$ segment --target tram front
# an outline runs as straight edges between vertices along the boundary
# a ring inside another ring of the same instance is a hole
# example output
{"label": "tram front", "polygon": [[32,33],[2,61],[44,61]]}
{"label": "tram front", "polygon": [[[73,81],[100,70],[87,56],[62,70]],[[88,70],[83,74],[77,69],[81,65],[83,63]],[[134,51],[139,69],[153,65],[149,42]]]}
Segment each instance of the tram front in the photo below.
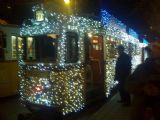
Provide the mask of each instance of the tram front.
{"label": "tram front", "polygon": [[[70,113],[75,112],[81,110],[84,106],[84,89],[85,71],[83,65],[76,63],[68,63],[68,61],[76,61],[79,59],[74,55],[79,56],[74,52],[77,51],[78,42],[77,34],[70,32],[65,34],[67,39],[66,45],[69,45],[68,52],[66,50],[66,54],[63,54],[64,58],[69,59],[64,64],[61,64],[59,58],[63,56],[61,51],[64,51],[64,47],[61,43],[61,38],[56,34],[37,35],[33,36],[25,36],[22,40],[18,42],[19,60],[19,75],[21,79],[20,86],[19,91],[20,89],[21,100],[28,108],[32,110],[36,108],[37,109],[51,108],[64,114],[64,115]],[[75,44],[70,44],[69,42],[73,42]],[[70,57],[75,59],[70,59]]]}
{"label": "tram front", "polygon": [[53,90],[52,86],[54,82],[51,78],[50,74],[55,64],[56,66],[57,50],[57,35],[53,34],[46,34],[48,35],[31,36],[27,37],[23,37],[23,40],[20,42],[19,40],[19,63],[20,69],[19,74],[22,79],[20,84],[20,88],[21,100],[27,102],[31,104],[32,103],[40,105],[51,106],[54,104],[53,101],[53,97],[55,93],[53,95]]}

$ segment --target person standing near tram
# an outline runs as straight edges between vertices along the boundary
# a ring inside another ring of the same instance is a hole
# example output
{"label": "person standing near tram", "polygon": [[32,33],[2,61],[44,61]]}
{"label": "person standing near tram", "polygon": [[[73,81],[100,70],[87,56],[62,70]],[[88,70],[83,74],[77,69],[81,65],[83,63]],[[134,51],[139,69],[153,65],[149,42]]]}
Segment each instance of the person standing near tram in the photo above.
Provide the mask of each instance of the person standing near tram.
{"label": "person standing near tram", "polygon": [[[126,84],[126,90],[131,94],[133,94],[133,101],[131,119],[134,120],[148,120],[153,119],[153,118],[148,118],[150,117],[154,117],[155,120],[160,120],[160,41],[156,41],[156,42],[151,43],[149,51],[149,58],[145,60],[145,62],[144,63],[139,65],[134,72],[130,75],[128,80]],[[147,114],[148,110],[150,111],[151,116],[148,116]]]}
{"label": "person standing near tram", "polygon": [[131,102],[130,94],[125,90],[125,84],[127,79],[131,72],[131,58],[127,53],[126,55],[124,46],[120,45],[117,48],[119,56],[116,63],[115,74],[115,81],[116,79],[119,83],[118,88],[120,96],[121,99],[118,102],[123,104],[125,106],[130,106]]}

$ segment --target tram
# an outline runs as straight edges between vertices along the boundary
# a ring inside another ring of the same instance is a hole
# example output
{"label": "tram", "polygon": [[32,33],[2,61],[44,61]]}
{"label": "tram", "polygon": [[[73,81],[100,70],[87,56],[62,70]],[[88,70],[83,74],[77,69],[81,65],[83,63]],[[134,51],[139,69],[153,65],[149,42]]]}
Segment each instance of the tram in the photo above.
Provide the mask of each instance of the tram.
{"label": "tram", "polygon": [[108,14],[106,11],[102,11],[102,21],[98,21],[82,17],[74,16],[70,15],[70,16],[65,15],[56,13],[50,13],[42,7],[38,6],[34,6],[33,10],[35,14],[35,18],[23,23],[23,25],[20,31],[21,36],[22,40],[18,42],[18,55],[19,53],[18,61],[19,65],[20,89],[21,101],[27,106],[31,109],[35,107],[41,108],[45,107],[52,108],[59,110],[64,115],[82,110],[85,106],[89,100],[93,100],[108,97],[112,89],[117,83],[114,79],[114,72],[117,55],[116,46],[122,44],[126,47],[126,52],[133,56],[133,69],[139,64],[141,63],[141,49],[140,43],[138,39],[128,34],[124,25],[119,21],[113,17],[108,18]]}
{"label": "tram", "polygon": [[12,96],[18,94],[18,90],[19,78],[17,74],[18,70],[17,57],[17,43],[18,39],[22,39],[20,37],[19,31],[20,33],[20,28],[16,25],[6,24],[5,25],[3,21],[3,24],[0,24],[0,77],[1,75],[0,82],[0,98],[5,97]]}

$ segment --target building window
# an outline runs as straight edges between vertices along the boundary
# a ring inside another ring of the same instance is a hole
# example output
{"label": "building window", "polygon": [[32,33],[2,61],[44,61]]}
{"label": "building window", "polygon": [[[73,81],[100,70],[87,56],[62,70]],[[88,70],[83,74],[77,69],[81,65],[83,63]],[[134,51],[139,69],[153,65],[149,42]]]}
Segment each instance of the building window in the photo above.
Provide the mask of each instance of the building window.
{"label": "building window", "polygon": [[66,62],[69,63],[76,63],[77,62],[79,57],[78,50],[78,42],[79,38],[77,33],[73,32],[68,32],[66,33],[67,37],[67,41],[66,39],[67,43],[67,47]]}

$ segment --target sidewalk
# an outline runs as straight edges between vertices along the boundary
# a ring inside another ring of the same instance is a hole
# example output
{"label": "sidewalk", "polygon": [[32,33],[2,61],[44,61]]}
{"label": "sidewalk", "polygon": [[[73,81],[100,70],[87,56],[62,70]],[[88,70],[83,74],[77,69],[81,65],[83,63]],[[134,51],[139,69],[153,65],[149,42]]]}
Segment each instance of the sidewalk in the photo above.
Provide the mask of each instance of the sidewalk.
{"label": "sidewalk", "polygon": [[119,96],[117,93],[114,97],[113,95],[113,98],[109,101],[99,110],[94,114],[93,114],[89,120],[130,120],[130,113],[132,108],[130,107],[124,107],[119,103],[117,103],[117,100],[119,100]]}

